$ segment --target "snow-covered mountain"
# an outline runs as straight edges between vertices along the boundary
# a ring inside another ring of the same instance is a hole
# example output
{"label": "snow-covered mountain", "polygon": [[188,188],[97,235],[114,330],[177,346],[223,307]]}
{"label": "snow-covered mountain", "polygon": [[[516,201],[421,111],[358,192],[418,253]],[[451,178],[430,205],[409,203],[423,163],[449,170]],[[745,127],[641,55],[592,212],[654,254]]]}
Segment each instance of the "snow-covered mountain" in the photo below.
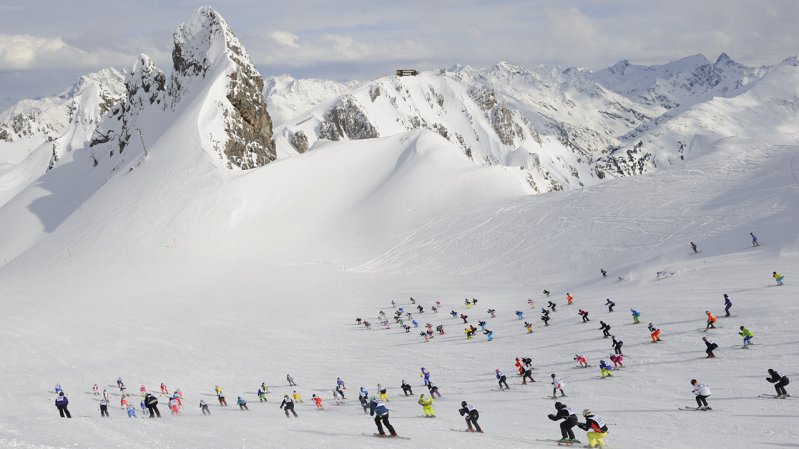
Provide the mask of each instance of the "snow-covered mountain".
{"label": "snow-covered mountain", "polygon": [[361,83],[357,81],[341,82],[319,79],[297,79],[289,75],[281,75],[266,78],[264,94],[268,111],[275,124],[279,125],[301,113],[326,100],[343,94],[359,86]]}
{"label": "snow-covered mountain", "polygon": [[7,110],[0,112],[0,164],[18,164],[43,142],[50,142],[63,137],[57,144],[59,152],[81,147],[87,143],[86,136],[91,134],[103,115],[125,95],[124,74],[112,68],[108,68],[82,76],[71,86],[56,96],[33,100],[19,101]]}

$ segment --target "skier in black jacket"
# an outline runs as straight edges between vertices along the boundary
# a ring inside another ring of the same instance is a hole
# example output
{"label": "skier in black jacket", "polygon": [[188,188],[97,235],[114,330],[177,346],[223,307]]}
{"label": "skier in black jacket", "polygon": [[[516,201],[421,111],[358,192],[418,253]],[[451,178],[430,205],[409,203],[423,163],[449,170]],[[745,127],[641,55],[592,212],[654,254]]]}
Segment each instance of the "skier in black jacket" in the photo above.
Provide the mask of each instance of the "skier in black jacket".
{"label": "skier in black jacket", "polygon": [[789,384],[789,379],[773,369],[769,369],[768,372],[771,377],[765,379],[770,382],[776,384],[774,385],[778,398],[785,398],[790,396],[784,387]]}
{"label": "skier in black jacket", "polygon": [[711,341],[706,337],[703,337],[703,340],[706,345],[706,354],[707,354],[706,358],[715,358],[715,356],[713,352],[718,346],[718,345]]}
{"label": "skier in black jacket", "polygon": [[473,406],[469,405],[466,401],[462,401],[461,406],[462,407],[459,411],[460,415],[465,417],[468,432],[475,432],[483,433],[482,429],[477,422],[479,418],[479,413]]}
{"label": "skier in black jacket", "polygon": [[610,336],[610,332],[611,326],[605,323],[603,322],[605,321],[600,321],[601,327],[598,329],[603,331],[604,338],[608,338]]}
{"label": "skier in black jacket", "polygon": [[560,425],[562,435],[562,439],[558,442],[579,443],[581,442],[576,439],[572,428],[578,424],[578,417],[571,408],[560,402],[556,402],[555,407],[557,411],[556,414],[549,414],[548,416],[552,421],[564,420]]}
{"label": "skier in black jacket", "polygon": [[294,402],[288,395],[284,395],[284,398],[280,406],[284,411],[288,419],[290,411],[295,417],[299,417],[294,409]]}
{"label": "skier in black jacket", "polygon": [[65,418],[71,418],[71,415],[68,409],[69,400],[65,395],[63,391],[59,391],[59,395],[55,400],[55,405],[59,411],[60,417]]}
{"label": "skier in black jacket", "polygon": [[612,340],[612,345],[614,349],[615,354],[619,355],[623,355],[621,349],[623,345],[623,341],[619,340],[616,339],[615,336],[611,336]]}
{"label": "skier in black jacket", "polygon": [[157,407],[158,401],[157,397],[150,393],[146,393],[144,401],[150,416],[148,417],[153,418],[157,416],[159,418],[161,417],[160,412]]}

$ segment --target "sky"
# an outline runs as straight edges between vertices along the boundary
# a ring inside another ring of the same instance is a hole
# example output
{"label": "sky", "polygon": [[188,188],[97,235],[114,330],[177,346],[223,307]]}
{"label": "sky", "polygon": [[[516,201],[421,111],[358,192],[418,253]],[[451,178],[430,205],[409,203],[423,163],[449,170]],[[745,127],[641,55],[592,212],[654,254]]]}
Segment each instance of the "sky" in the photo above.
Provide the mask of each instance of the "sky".
{"label": "sky", "polygon": [[[432,69],[464,64],[481,67],[504,61],[524,66],[550,64],[600,69],[623,59],[640,64],[657,64],[700,53],[713,60],[722,52],[747,65],[774,64],[799,51],[799,0],[668,0],[550,0],[294,0],[288,1],[220,0],[210,4],[227,20],[264,76],[287,73],[297,77],[368,80],[389,74],[397,67]],[[70,0],[0,0],[0,108],[17,99],[52,95],[68,87],[79,75],[111,65],[120,68],[130,67],[139,53],[149,54],[167,72],[171,66],[172,32],[204,2],[184,0]]]}

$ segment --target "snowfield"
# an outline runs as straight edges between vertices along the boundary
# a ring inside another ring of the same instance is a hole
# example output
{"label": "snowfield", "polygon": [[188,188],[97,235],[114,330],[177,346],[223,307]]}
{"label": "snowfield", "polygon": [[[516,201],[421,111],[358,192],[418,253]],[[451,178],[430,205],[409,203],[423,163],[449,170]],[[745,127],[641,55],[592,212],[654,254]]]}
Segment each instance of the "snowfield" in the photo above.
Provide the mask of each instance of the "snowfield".
{"label": "snowfield", "polygon": [[[370,447],[381,446],[450,448],[474,443],[504,448],[554,446],[560,429],[545,417],[554,410],[546,381],[552,372],[565,379],[568,406],[591,409],[611,423],[609,447],[759,447],[791,443],[797,399],[771,400],[756,397],[774,390],[765,380],[767,367],[796,378],[798,330],[788,318],[797,312],[794,287],[799,246],[796,230],[798,147],[792,142],[763,144],[746,139],[727,139],[689,166],[601,184],[584,190],[537,196],[519,195],[511,177],[491,179],[491,171],[464,162],[457,170],[437,158],[461,157],[431,132],[378,141],[333,143],[301,156],[236,176],[186,169],[164,178],[158,151],[129,175],[114,178],[36,247],[2,269],[3,310],[11,311],[3,328],[2,445],[9,447]],[[115,406],[109,419],[101,419],[90,386],[96,383],[113,393],[116,376],[122,376],[134,396],[142,384],[155,391],[161,381],[186,393],[183,416],[131,421]],[[375,431],[371,419],[362,415],[355,396],[359,385],[374,391],[377,383],[391,386],[391,420],[398,432],[412,440],[382,441],[360,435]],[[444,325],[447,333],[425,344],[417,332],[381,328],[374,318],[393,299],[406,306],[411,295],[427,309],[419,321]],[[422,391],[419,367],[429,368],[444,397],[435,402],[437,420],[423,419],[415,398],[402,398],[398,386],[403,378]],[[613,378],[600,380],[597,362],[613,350],[597,328],[601,318],[624,343],[625,367]],[[510,392],[495,391],[494,368],[513,374],[515,356],[533,356],[537,383],[524,386],[512,375]],[[497,318],[487,320],[496,338],[465,340],[462,322],[447,315],[450,310],[468,313],[471,322],[487,318],[486,309],[497,308]],[[278,406],[290,371],[306,402],[298,405],[299,419],[287,420]],[[677,408],[694,404],[689,379],[704,381],[712,388],[711,412],[685,412]],[[465,426],[456,409],[466,399],[480,410],[484,435],[451,432]],[[734,303],[733,318],[720,318],[719,329],[703,334],[705,309],[722,316],[722,293],[729,293]],[[52,388],[59,381],[70,395],[73,421],[58,419]],[[239,394],[249,400],[250,412],[215,406],[213,385],[222,385],[231,404]],[[560,306],[547,328],[537,318],[545,287]],[[330,392],[338,375],[349,385],[347,404],[335,407]],[[755,334],[753,349],[741,350],[737,327],[745,323]],[[718,360],[704,360],[704,335],[719,343]],[[513,312],[521,309],[534,323],[534,334],[527,335]],[[262,381],[271,386],[270,402],[259,404],[254,393]],[[662,344],[649,344],[648,321],[663,329]],[[573,369],[576,352],[587,355],[594,368]],[[308,399],[315,392],[326,400],[325,411],[316,411]],[[201,398],[211,402],[212,416],[202,417],[197,405]],[[630,306],[642,311],[642,325],[631,325]],[[786,275],[785,287],[773,287],[771,271]],[[576,308],[590,311],[592,323],[581,325]],[[356,316],[373,321],[371,331],[354,325]],[[760,236],[762,247],[750,249],[749,230]],[[466,312],[463,298],[479,298],[478,306]],[[601,305],[610,297],[618,304],[612,315]],[[655,281],[656,271],[674,272],[670,279]],[[703,253],[692,255],[687,241],[696,241]],[[428,309],[436,299],[444,303],[438,315]],[[575,305],[565,306],[565,292],[575,295]]]}

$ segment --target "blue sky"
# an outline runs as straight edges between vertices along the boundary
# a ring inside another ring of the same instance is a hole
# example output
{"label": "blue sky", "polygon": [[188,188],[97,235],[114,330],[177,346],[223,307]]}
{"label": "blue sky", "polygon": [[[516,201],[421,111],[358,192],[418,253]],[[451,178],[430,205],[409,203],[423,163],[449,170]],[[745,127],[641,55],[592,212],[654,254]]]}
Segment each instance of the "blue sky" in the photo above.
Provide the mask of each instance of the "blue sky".
{"label": "blue sky", "polygon": [[[279,1],[223,0],[210,3],[231,25],[264,75],[287,73],[301,77],[319,77],[337,79],[371,79],[390,73],[397,66],[429,69],[461,64],[487,66],[502,60],[521,65],[552,64],[598,69],[624,59],[643,64],[661,63],[701,52],[712,60],[725,51],[735,60],[750,65],[773,64],[799,51],[799,0],[701,0],[640,1],[624,0],[547,1],[529,0],[359,0],[303,0]],[[171,32],[205,2],[182,0],[98,1],[1,0],[0,5],[0,106],[5,99],[47,95],[61,90],[80,74],[106,66],[129,67],[138,53],[147,53],[165,70],[170,68]]]}

